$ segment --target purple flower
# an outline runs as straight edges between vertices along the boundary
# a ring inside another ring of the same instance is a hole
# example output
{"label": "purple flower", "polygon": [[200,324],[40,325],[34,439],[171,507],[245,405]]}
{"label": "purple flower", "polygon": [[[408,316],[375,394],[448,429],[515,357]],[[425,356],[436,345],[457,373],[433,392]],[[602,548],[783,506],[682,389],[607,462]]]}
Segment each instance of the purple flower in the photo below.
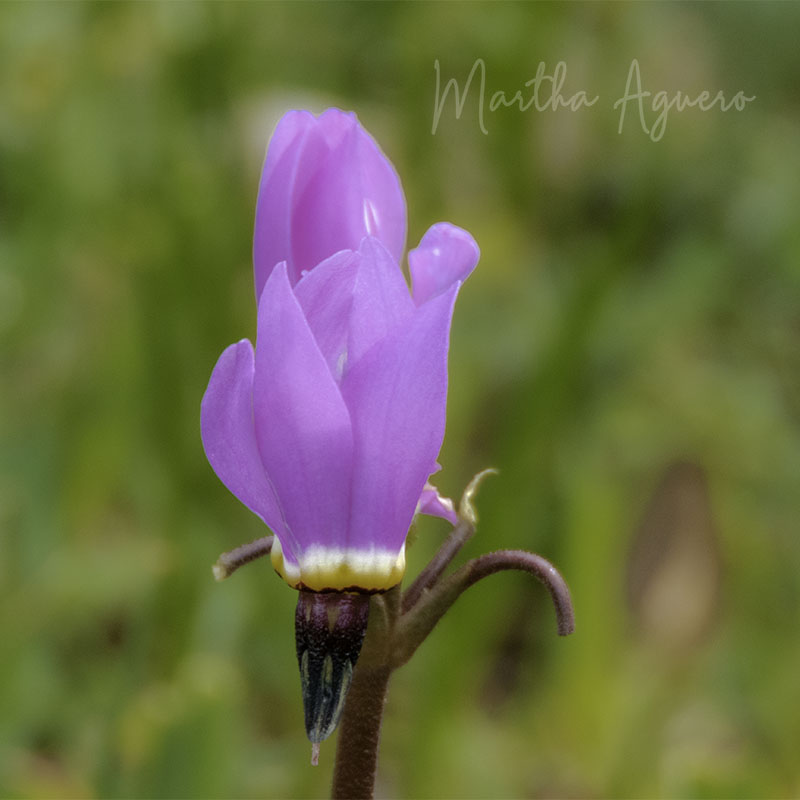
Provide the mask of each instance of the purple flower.
{"label": "purple flower", "polygon": [[400,181],[394,169],[373,140],[359,124],[355,114],[329,109],[317,118],[307,111],[290,111],[280,120],[272,136],[260,182],[253,249],[256,296],[260,297],[268,277],[277,263],[285,260],[290,283],[296,284],[305,270],[309,270],[333,254],[344,249],[357,250],[364,236],[371,235],[379,239],[397,262],[402,259],[406,235],[406,208]]}
{"label": "purple flower", "polygon": [[289,584],[298,588],[383,590],[400,582],[405,568],[404,542],[416,510],[454,519],[453,511],[428,483],[444,436],[449,328],[457,291],[478,261],[479,250],[469,233],[445,222],[432,226],[408,257],[413,289],[410,293],[399,265],[405,236],[405,203],[396,173],[354,116],[331,108],[317,119],[306,112],[290,112],[280,121],[269,147],[259,194],[254,247],[256,285],[259,295],[256,349],[245,339],[227,348],[218,360],[202,403],[201,426],[207,458],[225,486],[275,532],[272,563]]}

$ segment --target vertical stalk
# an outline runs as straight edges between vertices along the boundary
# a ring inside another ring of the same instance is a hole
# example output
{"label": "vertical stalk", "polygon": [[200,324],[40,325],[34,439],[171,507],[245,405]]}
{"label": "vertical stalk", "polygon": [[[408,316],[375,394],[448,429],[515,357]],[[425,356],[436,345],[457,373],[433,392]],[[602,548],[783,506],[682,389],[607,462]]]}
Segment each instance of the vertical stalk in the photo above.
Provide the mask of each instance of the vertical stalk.
{"label": "vertical stalk", "polygon": [[339,728],[331,797],[335,800],[371,800],[374,793],[381,725],[392,667],[390,655],[393,647],[393,634],[399,615],[401,594],[399,585],[383,594],[372,595],[369,622],[362,652],[354,671]]}
{"label": "vertical stalk", "polygon": [[331,797],[335,800],[369,800],[373,799],[381,725],[391,669],[387,666],[373,668],[356,668],[339,728],[336,757]]}

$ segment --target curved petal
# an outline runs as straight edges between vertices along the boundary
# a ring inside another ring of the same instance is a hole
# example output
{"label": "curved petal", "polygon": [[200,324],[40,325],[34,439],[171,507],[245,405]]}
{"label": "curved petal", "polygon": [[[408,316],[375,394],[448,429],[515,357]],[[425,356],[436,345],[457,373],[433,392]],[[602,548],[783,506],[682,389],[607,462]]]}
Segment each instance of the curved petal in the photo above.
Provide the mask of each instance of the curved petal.
{"label": "curved petal", "polygon": [[349,331],[354,289],[359,272],[361,257],[358,252],[346,250],[335,254],[304,275],[294,289],[295,295],[322,354],[335,380],[339,382],[344,371],[347,359]]}
{"label": "curved petal", "polygon": [[399,179],[393,167],[374,141],[359,124],[356,115],[329,108],[317,121],[322,136],[326,137],[331,147],[326,157],[320,161],[313,177],[296,195],[293,210],[291,240],[295,275],[312,268],[331,254],[343,249],[357,250],[364,235],[378,237],[398,263],[405,247],[406,225],[405,201]]}
{"label": "curved petal", "polygon": [[300,272],[296,267],[292,244],[292,230],[295,198],[302,193],[329,153],[329,146],[318,127],[318,120],[308,111],[290,111],[281,118],[270,140],[260,181],[255,220],[253,252],[256,298],[260,297],[267,279],[278,262],[287,261],[292,284],[300,278]]}
{"label": "curved petal", "polygon": [[359,252],[361,256],[357,278],[353,290],[353,300],[348,339],[348,369],[352,367],[376,342],[383,338],[394,328],[410,319],[416,309],[397,261],[378,239],[366,236],[360,243]]}
{"label": "curved petal", "polygon": [[416,310],[408,324],[394,329],[387,337],[377,344],[346,374],[342,384],[342,393],[351,415],[354,441],[353,493],[348,546],[356,548],[378,547],[395,552],[402,547],[428,476],[433,471],[444,433],[447,383],[447,354],[450,322],[458,285]]}
{"label": "curved petal", "polygon": [[245,505],[262,519],[280,538],[284,532],[279,508],[261,461],[256,441],[253,419],[252,396],[254,373],[254,357],[252,345],[247,339],[227,347],[217,361],[201,404],[201,435],[207,457],[212,467],[225,486]]}
{"label": "curved petal", "polygon": [[259,303],[253,400],[256,436],[261,458],[279,499],[288,533],[283,549],[285,556],[288,544],[298,561],[304,549],[314,544],[335,545],[345,542],[349,521],[353,444],[349,414],[338,388],[319,349],[290,285],[285,264],[279,264],[270,275]]}
{"label": "curved petal", "polygon": [[346,112],[334,107],[325,110],[315,120],[319,127],[320,132],[325,139],[328,149],[332,151],[341,144],[344,138],[352,132],[354,128],[359,126],[356,114],[352,112]]}
{"label": "curved petal", "polygon": [[417,507],[417,513],[438,517],[448,520],[454,527],[458,522],[458,517],[452,500],[441,496],[435,486],[429,483],[426,483],[419,500]]}
{"label": "curved petal", "polygon": [[418,247],[410,252],[408,258],[412,278],[413,298],[417,306],[446,291],[456,282],[464,282],[478,263],[480,252],[476,242],[468,232],[449,223],[436,223],[423,236]]}
{"label": "curved petal", "polygon": [[363,237],[358,252],[342,251],[325,260],[303,276],[294,291],[309,325],[336,381],[340,382],[344,373],[369,349],[395,327],[404,323],[413,315],[415,308],[399,266],[379,240],[373,237]]}

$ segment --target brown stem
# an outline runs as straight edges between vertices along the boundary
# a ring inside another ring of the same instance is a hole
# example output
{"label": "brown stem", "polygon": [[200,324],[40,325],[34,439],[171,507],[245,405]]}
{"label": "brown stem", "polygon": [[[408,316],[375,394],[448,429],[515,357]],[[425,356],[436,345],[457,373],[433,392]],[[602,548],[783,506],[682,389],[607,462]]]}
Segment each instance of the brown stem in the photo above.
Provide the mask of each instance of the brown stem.
{"label": "brown stem", "polygon": [[459,510],[459,522],[429,564],[401,597],[399,585],[384,594],[372,596],[369,623],[362,652],[356,665],[339,728],[332,792],[333,799],[369,800],[373,797],[382,719],[391,672],[406,662],[464,590],[479,580],[501,570],[516,569],[529,572],[545,584],[554,602],[560,636],[574,631],[574,615],[568,587],[554,566],[542,557],[525,551],[505,550],[484,555],[474,559],[445,579],[441,576],[458,551],[475,531],[477,519],[471,500],[480,482],[492,470],[477,474],[464,493]]}
{"label": "brown stem", "polygon": [[514,569],[525,571],[537,577],[545,586],[550,594],[556,613],[558,635],[567,636],[574,632],[575,628],[574,610],[569,589],[564,579],[556,568],[546,559],[536,554],[519,550],[503,550],[482,555],[466,566],[471,568],[463,589],[467,588],[483,578],[500,571]]}
{"label": "brown stem", "polygon": [[339,729],[331,797],[335,800],[369,800],[373,799],[381,725],[391,667],[385,666],[377,669],[356,669],[346,702]]}
{"label": "brown stem", "polygon": [[400,585],[383,594],[371,597],[369,623],[362,651],[355,668],[339,728],[332,791],[332,798],[373,798],[381,724],[389,678],[392,670],[390,652],[393,634],[400,610]]}
{"label": "brown stem", "polygon": [[220,581],[228,577],[240,567],[258,558],[270,554],[275,536],[270,535],[240,546],[219,556],[217,561],[212,568],[215,579]]}
{"label": "brown stem", "polygon": [[461,519],[445,540],[433,558],[404,593],[402,599],[402,610],[404,614],[415,605],[426,590],[433,586],[461,548],[475,532],[475,527],[470,521]]}
{"label": "brown stem", "polygon": [[501,550],[478,557],[430,589],[410,612],[403,616],[398,623],[394,639],[394,667],[402,666],[407,661],[461,594],[476,582],[498,571],[513,569],[529,572],[539,579],[548,589],[555,606],[559,635],[566,636],[574,631],[574,614],[569,590],[565,581],[553,565],[542,557],[525,551],[513,550]]}
{"label": "brown stem", "polygon": [[457,524],[443,543],[433,558],[402,596],[402,612],[406,613],[416,604],[424,593],[436,584],[444,571],[464,544],[474,535],[478,519],[472,502],[478,489],[487,476],[498,473],[496,469],[488,468],[475,475],[466,488],[460,501]]}

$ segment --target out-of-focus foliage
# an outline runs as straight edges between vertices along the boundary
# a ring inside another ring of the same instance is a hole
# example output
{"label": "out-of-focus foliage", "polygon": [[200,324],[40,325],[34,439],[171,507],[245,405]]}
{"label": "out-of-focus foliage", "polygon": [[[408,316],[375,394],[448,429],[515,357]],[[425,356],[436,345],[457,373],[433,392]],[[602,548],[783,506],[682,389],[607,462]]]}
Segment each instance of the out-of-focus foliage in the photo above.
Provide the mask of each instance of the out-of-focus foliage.
{"label": "out-of-focus foliage", "polygon": [[[506,546],[534,549],[558,564],[574,590],[579,631],[560,641],[542,589],[521,575],[498,576],[470,590],[392,684],[384,731],[379,792],[387,797],[787,797],[800,795],[800,490],[800,52],[795,44],[800,18],[796,5],[508,4],[4,4],[0,10],[0,795],[15,797],[308,797],[326,794],[334,745],[324,745],[319,769],[309,767],[293,648],[294,594],[261,562],[216,585],[209,568],[219,552],[264,534],[261,525],[219,483],[204,458],[198,430],[199,403],[213,364],[227,343],[256,333],[250,255],[256,185],[266,143],[277,117],[290,107],[354,109],[396,165],[407,190],[412,244],[434,220],[447,219],[470,229],[482,247],[483,260],[460,296],[452,335],[450,412],[440,484],[453,496],[486,465],[501,469],[478,497],[481,526],[466,555]],[[650,142],[631,107],[621,134],[615,109],[633,58],[639,59],[645,89],[756,95],[745,111],[671,111],[662,141]],[[516,92],[545,60],[550,75],[560,59],[569,67],[563,94],[584,90],[601,100],[583,111],[487,110],[491,91]],[[479,130],[475,88],[458,121],[449,102],[433,137],[434,61],[462,84],[478,56],[487,68],[486,136]],[[408,558],[415,571],[435,549],[445,525],[425,521]]]}

